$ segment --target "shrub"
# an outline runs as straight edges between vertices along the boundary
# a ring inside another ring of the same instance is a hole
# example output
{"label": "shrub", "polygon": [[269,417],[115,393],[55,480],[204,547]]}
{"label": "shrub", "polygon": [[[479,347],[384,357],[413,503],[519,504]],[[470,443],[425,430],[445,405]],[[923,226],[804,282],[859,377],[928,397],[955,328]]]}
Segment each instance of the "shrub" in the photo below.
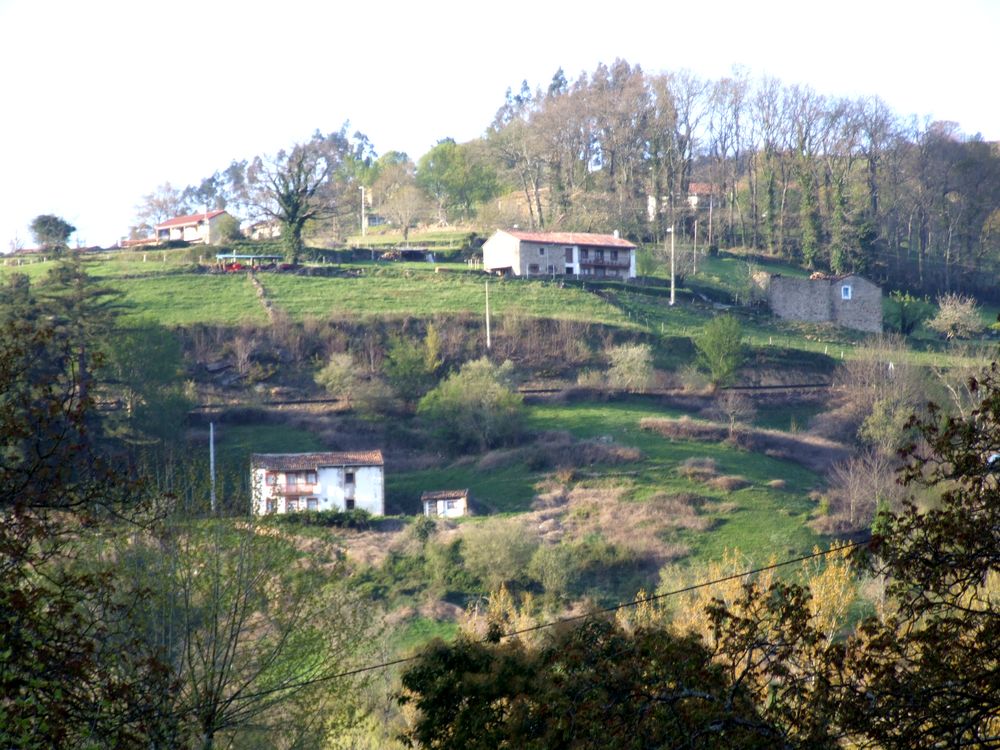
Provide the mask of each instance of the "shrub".
{"label": "shrub", "polygon": [[701,333],[693,342],[698,352],[697,359],[698,365],[710,375],[711,381],[714,386],[726,385],[734,380],[736,373],[744,359],[742,325],[733,315],[723,315],[713,319],[706,324]]}
{"label": "shrub", "polygon": [[305,511],[293,513],[277,514],[265,517],[269,521],[288,526],[308,526],[342,528],[361,530],[370,528],[372,516],[368,511],[361,509],[356,509],[348,511]]}
{"label": "shrub", "polygon": [[958,294],[950,293],[937,298],[939,309],[934,318],[927,323],[927,327],[943,335],[949,340],[957,338],[969,338],[982,332],[984,325],[976,302],[974,298]]}
{"label": "shrub", "polygon": [[460,451],[471,449],[480,451],[512,442],[521,432],[523,417],[523,399],[512,388],[513,366],[509,361],[498,367],[485,357],[465,364],[460,371],[451,375],[420,399],[417,411],[432,423],[442,443],[451,449]]}
{"label": "shrub", "polygon": [[646,344],[626,344],[610,348],[607,352],[610,364],[607,376],[609,387],[634,392],[643,392],[649,387],[653,379],[652,351],[650,346]]}

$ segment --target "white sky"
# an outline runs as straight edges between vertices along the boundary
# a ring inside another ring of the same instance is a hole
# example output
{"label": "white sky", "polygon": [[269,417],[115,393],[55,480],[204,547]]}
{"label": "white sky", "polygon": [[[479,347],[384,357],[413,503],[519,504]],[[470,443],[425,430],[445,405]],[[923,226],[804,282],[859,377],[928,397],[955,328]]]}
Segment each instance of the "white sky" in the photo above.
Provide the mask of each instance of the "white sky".
{"label": "white sky", "polygon": [[689,68],[705,78],[721,78],[735,64],[794,83],[806,83],[825,95],[879,95],[899,114],[957,121],[964,132],[1000,141],[1000,91],[997,86],[1000,0],[840,0],[824,3],[807,0],[609,0],[473,2],[469,0],[322,2],[318,0],[124,0],[0,0],[0,253],[15,236],[32,246],[28,224],[38,213],[56,213],[76,225],[81,243],[109,245],[126,233],[142,195],[167,181],[181,188],[238,159],[275,151],[320,131],[337,130],[345,120],[368,135],[378,153],[400,149],[416,160],[443,136],[468,141],[486,130],[508,87],[546,85],[560,65],[571,80],[619,57],[650,72]]}

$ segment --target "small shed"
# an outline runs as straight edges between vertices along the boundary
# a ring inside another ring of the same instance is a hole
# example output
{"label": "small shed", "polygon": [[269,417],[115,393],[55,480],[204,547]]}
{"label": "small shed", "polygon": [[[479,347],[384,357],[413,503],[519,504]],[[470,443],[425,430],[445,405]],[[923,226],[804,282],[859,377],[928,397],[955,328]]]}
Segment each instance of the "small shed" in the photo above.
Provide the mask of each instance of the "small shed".
{"label": "small shed", "polygon": [[448,490],[426,491],[422,493],[421,498],[424,515],[430,517],[446,517],[450,518],[471,515],[470,494],[468,489],[460,489],[456,490]]}

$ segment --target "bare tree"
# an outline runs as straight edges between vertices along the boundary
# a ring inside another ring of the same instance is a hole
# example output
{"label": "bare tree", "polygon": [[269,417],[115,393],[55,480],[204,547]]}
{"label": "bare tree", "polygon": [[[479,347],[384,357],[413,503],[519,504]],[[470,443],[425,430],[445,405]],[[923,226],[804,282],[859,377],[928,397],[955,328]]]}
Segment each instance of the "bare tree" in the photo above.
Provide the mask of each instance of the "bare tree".
{"label": "bare tree", "polygon": [[300,747],[307,736],[322,734],[325,722],[351,705],[352,697],[345,691],[351,681],[337,676],[362,656],[372,631],[371,618],[364,605],[335,577],[300,562],[294,546],[275,532],[252,523],[225,520],[191,524],[168,524],[158,536],[137,535],[118,554],[137,587],[151,592],[144,615],[145,638],[159,647],[175,678],[175,689],[162,692],[158,709],[165,746],[191,745],[210,750],[218,745]]}
{"label": "bare tree", "polygon": [[280,222],[289,262],[296,263],[304,249],[303,233],[309,222],[334,215],[334,200],[333,177],[343,155],[346,142],[341,133],[325,137],[318,133],[308,142],[294,145],[289,151],[282,150],[272,157],[256,157],[247,169],[246,178],[254,208],[263,215]]}

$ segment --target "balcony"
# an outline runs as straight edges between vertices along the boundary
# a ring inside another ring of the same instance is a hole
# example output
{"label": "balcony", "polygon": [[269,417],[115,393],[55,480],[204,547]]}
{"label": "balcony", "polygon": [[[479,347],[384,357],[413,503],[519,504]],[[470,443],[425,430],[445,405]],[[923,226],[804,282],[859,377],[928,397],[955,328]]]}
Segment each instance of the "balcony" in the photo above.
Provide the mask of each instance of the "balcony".
{"label": "balcony", "polygon": [[615,261],[608,258],[601,259],[595,258],[581,258],[579,265],[582,267],[589,267],[593,268],[598,267],[620,269],[630,269],[630,259],[627,255],[625,258],[619,258]]}
{"label": "balcony", "polygon": [[297,483],[293,484],[279,484],[269,485],[273,495],[290,496],[313,495],[317,494],[318,484],[314,483],[309,484],[303,483]]}

